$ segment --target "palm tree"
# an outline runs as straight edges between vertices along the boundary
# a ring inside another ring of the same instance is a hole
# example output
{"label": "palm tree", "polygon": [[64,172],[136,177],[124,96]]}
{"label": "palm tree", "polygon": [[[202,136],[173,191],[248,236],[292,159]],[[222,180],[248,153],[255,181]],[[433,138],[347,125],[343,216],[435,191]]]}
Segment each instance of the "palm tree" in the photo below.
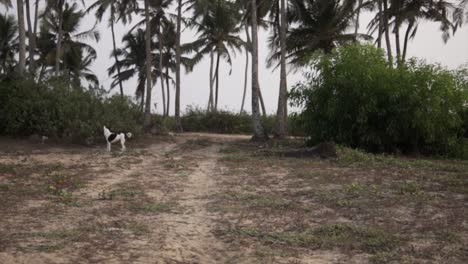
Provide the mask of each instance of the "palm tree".
{"label": "palm tree", "polygon": [[214,97],[211,90],[210,92],[210,97],[209,104],[212,110],[216,111],[218,106],[219,90],[219,79],[220,59],[225,58],[229,65],[232,65],[231,51],[239,50],[247,44],[237,35],[241,29],[239,26],[240,15],[236,11],[234,4],[230,2],[222,1],[218,0],[215,4],[209,6],[209,10],[197,26],[198,37],[195,41],[185,46],[192,51],[198,52],[193,61],[199,62],[206,55],[212,52],[216,53],[216,61],[215,76],[216,85]]}
{"label": "palm tree", "polygon": [[[65,4],[62,11],[52,10],[44,14],[41,26],[40,33],[38,40],[39,55],[39,62],[42,64],[40,77],[44,72],[56,71],[57,66],[62,69],[69,79],[74,81],[75,84],[79,84],[79,79],[84,78],[92,83],[96,83],[97,78],[94,78],[88,68],[91,63],[96,57],[96,51],[92,46],[82,41],[88,39],[99,41],[100,35],[98,31],[94,27],[88,30],[80,32],[80,26],[85,13],[79,9],[78,5],[75,3],[71,5]],[[60,42],[61,51],[57,52],[57,45],[52,44],[55,42]],[[53,55],[58,53],[61,54],[61,59],[57,63],[57,56]],[[55,66],[52,70],[48,71],[48,67]],[[60,35],[62,39],[58,41]]]}
{"label": "palm tree", "polygon": [[[111,85],[111,87],[115,87],[120,83],[128,80],[137,75],[137,86],[135,90],[135,95],[141,100],[141,108],[144,109],[145,82],[147,81],[146,60],[146,51],[145,47],[146,43],[145,31],[139,28],[133,33],[126,34],[122,39],[124,46],[123,48],[119,48],[114,51],[112,55],[121,58],[107,70],[114,80]],[[121,69],[121,72],[116,74],[117,69]],[[155,46],[153,42],[151,46]]]}
{"label": "palm tree", "polygon": [[[246,97],[248,75],[249,55],[251,52],[251,38],[249,33],[251,24],[250,17],[251,17],[250,12],[251,4],[250,0],[238,0],[237,2],[243,12],[243,18],[242,22],[245,29],[246,39],[247,45],[245,46],[246,56],[246,60],[244,78],[244,89],[243,93],[240,113],[244,112],[245,95]],[[264,18],[270,13],[276,13],[276,3],[278,3],[278,0],[263,0],[258,2],[257,7],[257,25],[265,30],[268,26],[272,23]],[[260,86],[258,90],[261,109],[264,116],[268,115],[267,114],[265,105]]]}
{"label": "palm tree", "polygon": [[[290,11],[293,21],[296,26],[290,28],[286,38],[286,50],[288,59],[294,64],[301,65],[308,62],[313,54],[319,50],[328,53],[332,51],[337,46],[354,41],[358,38],[367,39],[372,38],[368,35],[364,34],[346,33],[352,24],[356,14],[355,4],[356,0],[292,0],[293,6]],[[274,53],[271,60],[276,60],[280,57],[280,53]]]}
{"label": "palm tree", "polygon": [[[120,76],[120,70],[119,66],[118,58],[116,54],[116,45],[114,25],[122,16],[124,19],[130,14],[132,7],[136,5],[136,1],[130,1],[108,0],[97,0],[87,9],[87,13],[92,10],[96,9],[95,15],[99,22],[101,21],[106,11],[109,10],[110,13],[108,21],[108,24],[111,29],[112,36],[113,50],[112,54],[114,54],[114,59],[117,66],[117,72]],[[120,93],[122,97],[124,95],[123,88],[121,81],[119,81]],[[127,13],[118,12],[124,10],[124,8],[127,8]]]}
{"label": "palm tree", "polygon": [[181,34],[182,12],[182,0],[178,0],[177,13],[177,18],[176,41],[176,87],[175,110],[175,123],[176,131],[182,132],[182,125],[180,115],[180,90],[181,80],[180,76],[181,56]]}
{"label": "palm tree", "polygon": [[252,141],[263,141],[268,139],[266,132],[261,122],[260,114],[259,110],[258,93],[259,86],[258,65],[258,35],[257,31],[258,27],[257,18],[257,0],[251,0],[251,11],[252,45],[252,114],[253,130],[253,134]]}
{"label": "palm tree", "polygon": [[[414,38],[417,32],[419,21],[423,20],[439,22],[443,40],[447,41],[450,36],[450,30],[454,33],[457,27],[460,9],[452,3],[444,0],[431,1],[411,0],[380,0],[375,3],[381,2],[383,7],[369,23],[369,27],[371,31],[375,31],[383,21],[384,24],[382,30],[384,31],[387,44],[387,55],[392,66],[392,49],[390,41],[390,33],[393,33],[395,37],[395,48],[397,65],[402,65],[406,59],[408,43],[410,39]],[[400,30],[406,23],[406,28],[403,40],[400,36]],[[454,12],[454,17],[453,22],[447,15]],[[393,27],[391,31],[389,29]]]}
{"label": "palm tree", "polygon": [[13,15],[4,15],[0,14],[0,75],[7,75],[13,71],[14,65],[16,64],[15,55],[18,48],[18,26],[15,19]]}
{"label": "palm tree", "polygon": [[276,120],[276,130],[275,132],[277,137],[282,138],[286,137],[287,131],[287,84],[286,61],[286,34],[287,28],[286,5],[285,0],[281,0],[281,8],[280,39],[280,68],[280,87],[279,92],[277,113]]}

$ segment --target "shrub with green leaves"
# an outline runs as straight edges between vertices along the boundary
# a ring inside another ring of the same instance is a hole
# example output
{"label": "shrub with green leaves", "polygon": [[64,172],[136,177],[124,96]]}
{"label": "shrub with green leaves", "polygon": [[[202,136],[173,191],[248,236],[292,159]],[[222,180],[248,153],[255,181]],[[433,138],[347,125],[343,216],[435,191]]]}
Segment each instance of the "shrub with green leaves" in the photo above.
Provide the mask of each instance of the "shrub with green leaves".
{"label": "shrub with green leaves", "polygon": [[306,81],[296,85],[290,95],[295,105],[304,107],[301,119],[311,144],[332,140],[340,144],[364,149],[374,152],[417,152],[429,154],[459,154],[463,129],[462,113],[466,110],[466,101],[463,95],[468,86],[467,75],[460,71],[449,71],[441,66],[414,60],[408,61],[404,66],[396,68],[389,67],[382,50],[370,45],[361,45],[355,44],[338,49],[331,54],[320,56],[312,65],[312,69],[306,76]]}
{"label": "shrub with green leaves", "polygon": [[130,131],[137,134],[142,130],[138,124],[140,113],[137,106],[129,99],[118,96],[106,97],[92,90],[87,90],[77,87],[72,87],[66,82],[58,80],[51,80],[42,84],[36,84],[33,80],[7,80],[0,82],[0,133],[17,136],[28,136],[34,134],[45,135],[80,143],[92,143],[101,138],[103,125],[107,125],[114,131]]}

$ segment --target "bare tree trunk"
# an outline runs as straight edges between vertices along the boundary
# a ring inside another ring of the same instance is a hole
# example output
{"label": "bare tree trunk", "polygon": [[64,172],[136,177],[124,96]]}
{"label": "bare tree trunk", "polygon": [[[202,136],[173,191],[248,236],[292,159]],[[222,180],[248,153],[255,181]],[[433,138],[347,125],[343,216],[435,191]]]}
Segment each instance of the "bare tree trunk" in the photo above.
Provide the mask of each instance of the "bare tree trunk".
{"label": "bare tree trunk", "polygon": [[266,132],[262,124],[262,121],[260,117],[258,97],[259,84],[258,67],[258,35],[257,28],[258,30],[257,17],[257,0],[251,0],[251,11],[252,33],[252,114],[253,134],[252,141],[263,141],[268,139]]}
{"label": "bare tree trunk", "polygon": [[29,50],[29,58],[30,62],[29,69],[30,73],[35,74],[35,61],[34,56],[35,58],[36,42],[36,37],[34,33],[34,31],[31,20],[30,6],[30,2],[31,1],[27,0],[25,1],[26,5],[26,15],[28,26],[28,30]]}
{"label": "bare tree trunk", "polygon": [[217,59],[215,72],[216,76],[216,83],[215,98],[214,111],[216,112],[218,109],[218,103],[219,85],[219,69],[220,59],[220,55],[218,52],[217,57]]}
{"label": "bare tree trunk", "polygon": [[389,63],[392,68],[393,65],[393,60],[391,44],[390,38],[389,27],[388,7],[387,0],[383,0],[384,16],[384,23],[385,35],[387,50],[387,54]]}
{"label": "bare tree trunk", "polygon": [[407,51],[407,47],[409,39],[410,34],[414,24],[411,21],[408,25],[405,35],[404,42],[403,52],[402,57],[402,62],[403,64],[406,60]]}
{"label": "bare tree trunk", "polygon": [[176,130],[180,132],[182,132],[182,126],[180,116],[180,74],[181,54],[181,50],[180,46],[181,40],[181,30],[182,8],[182,0],[178,0],[177,22],[176,45],[176,79],[175,112],[175,120]]}
{"label": "bare tree trunk", "polygon": [[58,3],[57,10],[58,8],[59,23],[58,34],[56,52],[56,60],[55,64],[56,74],[58,76],[60,72],[60,66],[61,52],[62,46],[63,28],[63,10],[64,0],[59,0]]}
{"label": "bare tree trunk", "polygon": [[[286,59],[286,30],[287,25],[286,12],[286,7],[285,0],[281,0],[281,10],[280,39],[280,48],[281,52],[280,65],[280,87],[278,101],[278,105],[276,121],[276,129],[275,133],[278,138],[284,138],[287,133],[287,82]],[[359,14],[358,17],[359,20]]]}
{"label": "bare tree trunk", "polygon": [[151,101],[152,79],[151,81],[152,68],[151,39],[150,17],[149,10],[149,0],[145,0],[144,4],[145,10],[146,32],[145,39],[146,37],[146,71],[147,87],[146,102],[144,116],[144,121],[143,123],[145,128],[149,127],[151,123]]}
{"label": "bare tree trunk", "polygon": [[169,68],[167,65],[166,70],[166,81],[167,97],[167,104],[166,108],[167,110],[166,115],[169,116],[170,108],[170,94],[169,77]]}
{"label": "bare tree trunk", "polygon": [[119,78],[118,77],[121,97],[125,96],[124,95],[122,82],[120,78],[120,76],[121,74],[119,61],[116,52],[116,44],[114,27],[115,17],[115,1],[113,0],[111,6],[111,19],[112,23],[111,24],[111,29],[113,45],[113,51],[115,61],[117,66],[117,70]]}
{"label": "bare tree trunk", "polygon": [[382,5],[382,1],[380,0],[378,1],[379,17],[379,24],[377,44],[378,48],[381,48],[382,44],[383,27],[384,27],[382,12],[383,10]]}
{"label": "bare tree trunk", "polygon": [[[246,59],[244,83],[244,89],[242,98],[242,102],[240,112],[241,115],[244,110],[244,106],[246,95],[248,80],[248,73],[249,59],[250,47],[246,47]],[[245,27],[247,40],[247,44],[250,45],[250,41],[249,28],[247,23],[245,23]]]}
{"label": "bare tree trunk", "polygon": [[159,73],[161,84],[162,94],[163,112],[163,116],[167,116],[168,109],[166,107],[166,103],[165,88],[164,84],[165,84],[163,76],[163,37],[161,25],[161,20],[159,20],[158,25],[158,29],[159,49]]}
{"label": "bare tree trunk", "polygon": [[26,56],[26,36],[24,19],[24,15],[23,0],[17,0],[17,12],[18,16],[19,36],[19,48],[20,46],[19,55],[19,59],[18,70],[19,76],[23,76],[25,70]]}
{"label": "bare tree trunk", "polygon": [[208,104],[207,111],[212,111],[214,106],[213,105],[213,92],[214,80],[213,76],[214,64],[214,54],[212,50],[210,53],[210,62],[209,83],[210,87]]}

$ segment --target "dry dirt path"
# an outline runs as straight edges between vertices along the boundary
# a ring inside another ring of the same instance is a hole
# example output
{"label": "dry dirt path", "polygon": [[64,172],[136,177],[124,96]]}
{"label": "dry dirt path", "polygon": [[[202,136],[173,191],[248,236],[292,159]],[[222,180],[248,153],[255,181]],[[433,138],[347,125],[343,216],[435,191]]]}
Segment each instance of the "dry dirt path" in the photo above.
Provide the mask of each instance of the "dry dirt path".
{"label": "dry dirt path", "polygon": [[[59,164],[63,173],[84,177],[85,185],[71,192],[74,204],[64,204],[51,201],[49,196],[39,194],[35,197],[20,197],[0,221],[0,263],[172,263],[249,263],[246,258],[215,237],[216,215],[207,209],[211,195],[217,191],[215,177],[221,142],[240,138],[205,134],[181,134],[171,139],[148,143],[144,148],[136,147],[121,155],[116,148],[111,155],[100,149],[70,149],[57,147],[38,150],[24,148],[19,152],[0,153],[0,163],[21,166],[31,164],[49,167]],[[11,185],[9,176],[0,174],[0,179],[5,186]],[[42,192],[44,183],[40,182],[36,191]],[[36,169],[35,174],[42,174]]]}

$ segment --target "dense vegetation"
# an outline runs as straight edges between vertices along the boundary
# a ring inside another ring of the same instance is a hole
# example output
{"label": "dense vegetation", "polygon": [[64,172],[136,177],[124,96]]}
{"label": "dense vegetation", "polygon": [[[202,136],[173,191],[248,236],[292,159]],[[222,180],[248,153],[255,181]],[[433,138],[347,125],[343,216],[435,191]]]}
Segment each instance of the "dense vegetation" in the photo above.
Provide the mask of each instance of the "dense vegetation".
{"label": "dense vegetation", "polygon": [[292,93],[298,104],[302,104],[306,107],[302,114],[305,128],[312,144],[330,140],[353,147],[357,147],[374,152],[419,152],[433,154],[455,154],[460,151],[463,133],[463,125],[468,99],[464,93],[468,90],[467,71],[450,71],[438,65],[428,64],[422,61],[410,60],[398,68],[389,67],[383,51],[370,45],[351,45],[337,50],[328,55],[320,56],[307,76],[307,81],[297,86]]}
{"label": "dense vegetation", "polygon": [[50,137],[58,138],[73,142],[90,144],[102,139],[102,130],[104,125],[111,126],[114,131],[130,131],[137,134],[141,131],[140,121],[141,113],[136,105],[127,98],[118,96],[105,97],[103,91],[97,90],[87,90],[80,88],[68,86],[66,80],[54,79],[39,85],[28,79],[24,80],[7,80],[0,82],[0,134],[4,134],[16,136],[44,135]]}

